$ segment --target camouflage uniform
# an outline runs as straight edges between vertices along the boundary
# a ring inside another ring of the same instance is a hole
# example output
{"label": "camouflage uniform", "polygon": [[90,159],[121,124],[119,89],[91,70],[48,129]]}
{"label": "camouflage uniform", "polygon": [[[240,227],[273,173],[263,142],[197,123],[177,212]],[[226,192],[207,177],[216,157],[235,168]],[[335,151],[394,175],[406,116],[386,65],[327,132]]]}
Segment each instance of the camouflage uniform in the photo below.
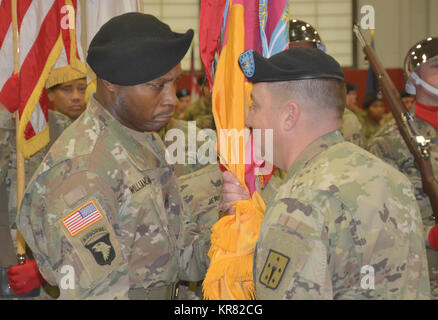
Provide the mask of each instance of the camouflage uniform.
{"label": "camouflage uniform", "polygon": [[[0,182],[5,184],[8,201],[8,204],[0,204],[3,209],[9,211],[9,219],[14,241],[16,241],[16,230],[15,219],[17,212],[16,205],[17,201],[16,196],[16,146],[15,119],[12,118],[12,114],[6,110],[0,110]],[[49,116],[50,136],[51,140],[47,146],[33,155],[29,159],[25,159],[26,181],[26,186],[29,181],[53,143],[71,123],[70,118],[56,111],[49,110]]]}
{"label": "camouflage uniform", "polygon": [[211,99],[207,99],[204,97],[202,97],[196,101],[189,106],[185,111],[182,117],[182,120],[189,121],[196,121],[196,126],[201,129],[208,128],[213,128],[214,120],[212,110],[212,103]]}
{"label": "camouflage uniform", "polygon": [[341,132],[345,140],[349,142],[353,143],[361,147],[365,147],[365,143],[364,136],[362,130],[362,126],[357,117],[352,111],[345,107],[342,119],[342,123]]}
{"label": "camouflage uniform", "polygon": [[[8,241],[4,237],[9,237],[3,232],[10,232],[10,239],[12,239],[13,247],[16,248],[16,231],[17,227],[15,222],[17,213],[16,205],[17,203],[16,191],[17,187],[16,180],[16,141],[15,122],[10,112],[4,109],[0,109],[0,199],[0,214],[8,215],[7,219],[9,223],[8,227],[3,226],[0,231],[2,242]],[[50,141],[48,145],[25,161],[25,175],[26,183],[29,181],[56,138],[59,137],[63,130],[71,124],[71,119],[61,113],[55,111],[49,110],[49,121]],[[56,290],[48,286],[44,286],[50,295],[56,295]],[[41,290],[41,299],[50,297]],[[7,261],[12,260],[9,258],[5,258]],[[30,257],[32,253],[28,253]],[[6,254],[6,252],[1,253]]]}
{"label": "camouflage uniform", "polygon": [[[33,177],[25,193],[17,223],[34,254],[43,277],[51,284],[60,284],[61,293],[60,298],[79,299],[166,299],[168,285],[179,280],[197,281],[203,278],[208,265],[209,231],[202,233],[194,222],[180,196],[177,180],[170,166],[166,164],[162,140],[154,133],[133,131],[123,126],[92,97],[86,111],[66,130],[53,146]],[[74,288],[63,286],[64,266],[74,267]]]}
{"label": "camouflage uniform", "polygon": [[367,116],[366,115],[358,120],[361,122],[363,134],[365,139],[365,148],[367,148],[369,142],[379,130],[382,126],[382,121],[380,121],[377,125],[369,121]]}
{"label": "camouflage uniform", "polygon": [[[319,138],[306,148],[292,166],[274,198],[268,203],[256,250],[254,275],[257,299],[429,299],[428,273],[421,219],[408,179],[361,148],[344,141],[338,130]],[[369,278],[361,279],[370,272],[361,275],[363,268],[374,267],[375,277],[374,289],[362,289],[361,285],[371,284]]]}
{"label": "camouflage uniform", "polygon": [[349,110],[351,111],[356,115],[359,121],[363,120],[361,119],[367,116],[367,112],[366,111],[362,109],[357,106],[350,109]]}
{"label": "camouflage uniform", "polygon": [[[369,143],[369,151],[406,175],[414,186],[414,192],[422,217],[425,230],[424,236],[426,241],[427,249],[426,247],[429,265],[429,272],[431,280],[431,285],[432,295],[438,299],[438,252],[429,247],[428,240],[428,235],[430,230],[435,224],[431,205],[427,195],[423,191],[420,173],[413,157],[405,143],[399,131],[394,119],[384,126]],[[418,132],[426,138],[431,140],[430,145],[431,161],[435,177],[438,177],[438,130],[426,122],[413,116]]]}

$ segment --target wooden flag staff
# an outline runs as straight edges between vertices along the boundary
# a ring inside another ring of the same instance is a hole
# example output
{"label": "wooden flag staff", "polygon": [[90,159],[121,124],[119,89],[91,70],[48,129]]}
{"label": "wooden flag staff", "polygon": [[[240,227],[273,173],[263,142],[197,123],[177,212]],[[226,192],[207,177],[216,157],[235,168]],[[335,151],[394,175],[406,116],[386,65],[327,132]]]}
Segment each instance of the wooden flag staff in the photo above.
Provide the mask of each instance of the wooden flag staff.
{"label": "wooden flag staff", "polygon": [[[19,111],[16,111],[15,115],[16,131],[16,146],[17,178],[17,214],[18,214],[20,206],[21,201],[24,194],[25,188],[25,165],[24,158],[22,153],[18,147],[19,127],[20,122],[19,119]],[[19,72],[19,36],[17,18],[17,0],[12,0],[12,22],[13,38],[14,60],[14,73],[16,76]],[[26,244],[21,234],[17,228],[17,252],[18,264],[23,264],[24,262],[26,250]]]}

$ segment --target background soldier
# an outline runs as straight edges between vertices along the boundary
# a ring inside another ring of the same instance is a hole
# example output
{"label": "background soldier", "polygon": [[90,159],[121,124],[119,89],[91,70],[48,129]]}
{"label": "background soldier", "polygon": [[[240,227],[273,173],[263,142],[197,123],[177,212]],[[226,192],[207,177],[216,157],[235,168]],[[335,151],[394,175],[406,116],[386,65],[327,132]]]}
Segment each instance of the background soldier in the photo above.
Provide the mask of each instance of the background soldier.
{"label": "background soldier", "polygon": [[[42,280],[37,267],[33,259],[27,259],[24,266],[15,264],[16,260],[15,250],[16,244],[16,225],[15,220],[17,212],[16,183],[16,141],[15,122],[11,113],[1,106],[0,111],[0,194],[2,198],[0,202],[0,238],[0,265],[5,268],[15,265],[7,271],[9,275],[8,281],[12,291],[22,295],[29,292],[42,284]],[[59,68],[51,70],[45,84],[48,94],[49,100],[55,111],[49,109],[48,118],[50,141],[48,145],[25,161],[26,183],[28,182],[53,143],[71,123],[85,108],[84,96],[86,85],[86,75],[70,66]],[[52,295],[56,295],[56,290],[45,285],[46,290]],[[48,297],[46,294],[41,297]]]}
{"label": "background soldier", "polygon": [[[430,155],[435,178],[438,177],[438,103],[438,37],[421,40],[408,51],[405,61],[405,70],[409,79],[405,90],[412,95],[416,94],[416,100],[414,106],[414,122],[419,134],[430,140]],[[369,150],[383,160],[399,170],[407,176],[415,187],[414,191],[421,213],[425,230],[429,271],[431,282],[432,295],[436,298],[438,297],[438,251],[438,230],[435,224],[431,205],[428,197],[423,191],[420,173],[414,159],[402,137],[394,120],[385,125],[383,129],[369,142]]]}
{"label": "background soldier", "polygon": [[189,106],[191,102],[191,96],[190,92],[186,89],[181,89],[176,94],[179,101],[179,103],[175,111],[174,116],[175,119],[180,119],[183,115],[185,111]]}
{"label": "background soldier", "polygon": [[[326,48],[321,39],[317,30],[308,23],[301,20],[291,19],[289,25],[289,44],[291,48],[296,47],[317,48],[325,52]],[[366,146],[362,130],[362,126],[357,117],[349,108],[345,108],[342,120],[341,132],[343,135],[345,140],[353,143],[362,147]]]}
{"label": "background soldier", "polygon": [[[428,273],[421,218],[411,190],[412,185],[406,177],[361,148],[344,140],[339,131],[345,102],[345,89],[343,74],[339,65],[335,60],[321,51],[304,48],[292,48],[266,59],[256,52],[240,65],[248,80],[254,83],[252,94],[253,104],[247,117],[247,125],[255,129],[273,129],[274,165],[288,172],[277,193],[267,205],[254,260],[254,280],[256,284],[256,295],[260,299],[429,299]],[[245,189],[235,190],[237,179],[224,175],[225,181],[223,190],[221,207],[230,200],[230,194],[237,200],[239,193],[245,198]],[[364,267],[374,270],[373,287],[368,287],[362,280]],[[234,186],[232,192],[228,195],[229,186]],[[250,72],[248,65],[254,66]],[[287,143],[290,147],[282,148]]]}
{"label": "background soldier", "polygon": [[385,108],[382,99],[381,93],[373,92],[369,92],[366,96],[363,102],[363,109],[366,113],[361,117],[359,118],[362,125],[362,129],[364,133],[366,144],[372,138],[381,127],[381,122],[384,116],[385,112]]}

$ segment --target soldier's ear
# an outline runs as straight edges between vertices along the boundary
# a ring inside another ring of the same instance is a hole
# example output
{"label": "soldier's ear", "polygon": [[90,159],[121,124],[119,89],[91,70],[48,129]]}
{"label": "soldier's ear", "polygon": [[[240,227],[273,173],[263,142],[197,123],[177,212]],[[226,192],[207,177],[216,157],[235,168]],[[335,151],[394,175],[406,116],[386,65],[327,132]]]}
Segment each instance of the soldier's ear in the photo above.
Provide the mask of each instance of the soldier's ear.
{"label": "soldier's ear", "polygon": [[55,99],[54,94],[54,90],[48,89],[47,92],[47,96],[49,100],[49,101],[53,103],[54,99]]}
{"label": "soldier's ear", "polygon": [[301,111],[299,107],[296,103],[291,101],[284,108],[284,110],[282,118],[282,126],[284,131],[289,131],[293,129],[296,125],[301,113]]}

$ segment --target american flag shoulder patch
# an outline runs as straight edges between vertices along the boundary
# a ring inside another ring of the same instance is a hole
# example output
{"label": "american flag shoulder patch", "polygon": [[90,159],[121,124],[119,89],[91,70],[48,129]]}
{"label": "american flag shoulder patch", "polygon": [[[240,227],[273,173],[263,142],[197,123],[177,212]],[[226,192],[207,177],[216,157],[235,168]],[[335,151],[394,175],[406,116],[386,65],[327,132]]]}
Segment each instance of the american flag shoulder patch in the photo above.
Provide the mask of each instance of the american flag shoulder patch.
{"label": "american flag shoulder patch", "polygon": [[62,221],[64,225],[71,235],[74,236],[103,218],[103,215],[99,211],[93,201],[89,201],[81,206],[77,209],[66,216]]}

